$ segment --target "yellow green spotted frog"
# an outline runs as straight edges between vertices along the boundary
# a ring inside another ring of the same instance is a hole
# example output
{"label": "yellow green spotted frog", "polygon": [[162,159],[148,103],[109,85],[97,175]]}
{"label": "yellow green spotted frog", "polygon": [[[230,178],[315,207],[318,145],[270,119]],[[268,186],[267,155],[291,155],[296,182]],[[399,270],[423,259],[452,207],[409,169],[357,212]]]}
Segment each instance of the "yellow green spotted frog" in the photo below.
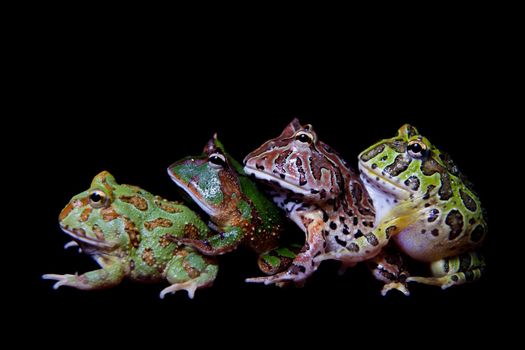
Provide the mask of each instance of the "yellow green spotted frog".
{"label": "yellow green spotted frog", "polygon": [[195,290],[212,284],[218,272],[218,266],[212,259],[199,253],[194,249],[175,242],[174,237],[189,235],[205,235],[210,230],[200,217],[184,205],[163,199],[135,186],[119,184],[109,172],[103,171],[94,178],[89,189],[73,197],[60,214],[59,221],[61,229],[74,240],[65,246],[78,245],[81,251],[89,255],[100,265],[100,269],[81,274],[46,274],[42,278],[56,281],[54,288],[65,286],[86,290],[102,289],[116,286],[125,278],[140,282],[155,282],[166,281],[171,284],[160,293],[161,298],[179,290],[186,290],[190,298],[193,298]]}
{"label": "yellow green spotted frog", "polygon": [[395,137],[383,140],[371,146],[359,155],[359,167],[362,179],[373,201],[378,219],[377,232],[388,232],[398,249],[415,260],[430,264],[432,277],[412,276],[405,280],[439,286],[444,289],[452,286],[479,279],[483,272],[485,264],[482,257],[476,252],[486,236],[487,226],[480,202],[470,183],[460,171],[449,155],[440,151],[414,127],[408,124],[401,127]]}

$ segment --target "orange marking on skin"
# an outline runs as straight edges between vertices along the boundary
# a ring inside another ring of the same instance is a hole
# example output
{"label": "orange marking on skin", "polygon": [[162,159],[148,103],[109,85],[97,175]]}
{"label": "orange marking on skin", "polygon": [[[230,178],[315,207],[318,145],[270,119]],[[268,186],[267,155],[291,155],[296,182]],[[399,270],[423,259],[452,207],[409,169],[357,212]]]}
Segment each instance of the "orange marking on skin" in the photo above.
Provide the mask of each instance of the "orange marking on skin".
{"label": "orange marking on skin", "polygon": [[162,248],[164,248],[171,244],[172,242],[169,238],[170,235],[169,234],[165,234],[159,238],[159,243]]}
{"label": "orange marking on skin", "polygon": [[146,200],[145,199],[141,197],[136,195],[137,196],[123,196],[119,198],[124,202],[132,205],[136,208],[141,211],[145,211],[148,209],[148,205]]}
{"label": "orange marking on skin", "polygon": [[116,219],[120,217],[119,215],[113,208],[109,207],[101,210],[102,217],[104,221],[108,222]]}
{"label": "orange marking on skin", "polygon": [[80,220],[82,222],[86,222],[88,219],[92,211],[92,207],[88,207],[81,213]]}
{"label": "orange marking on skin", "polygon": [[151,248],[146,248],[143,253],[142,255],[142,259],[148,266],[152,266],[155,265],[156,260],[154,256],[153,252]]}
{"label": "orange marking on skin", "polygon": [[190,223],[189,223],[184,226],[184,232],[185,238],[194,239],[198,239],[199,237],[199,229],[194,225]]}
{"label": "orange marking on skin", "polygon": [[173,224],[170,220],[163,218],[158,218],[153,220],[152,220],[144,223],[144,227],[149,231],[151,231],[158,227],[162,227],[167,228],[172,226]]}
{"label": "orange marking on skin", "polygon": [[59,220],[62,221],[67,217],[74,207],[72,203],[69,203],[61,212],[59,216]]}
{"label": "orange marking on skin", "polygon": [[134,248],[138,248],[140,243],[140,233],[137,229],[132,221],[126,219],[125,224],[125,231],[128,235],[131,244]]}

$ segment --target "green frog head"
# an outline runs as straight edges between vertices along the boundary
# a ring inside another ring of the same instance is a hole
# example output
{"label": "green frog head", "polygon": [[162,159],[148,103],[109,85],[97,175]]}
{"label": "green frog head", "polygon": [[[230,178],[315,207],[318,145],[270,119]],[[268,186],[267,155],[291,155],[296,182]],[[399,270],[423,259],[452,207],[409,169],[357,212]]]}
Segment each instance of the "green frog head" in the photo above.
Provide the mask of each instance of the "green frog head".
{"label": "green frog head", "polygon": [[[59,223],[63,231],[69,235],[87,252],[95,250],[110,250],[118,245],[125,245],[125,235],[120,235],[121,227],[123,224],[123,219],[116,209],[114,201],[114,190],[117,185],[113,176],[108,171],[103,171],[94,178],[89,189],[73,197],[67,205],[61,212],[59,216]],[[130,187],[129,190],[133,191],[135,187]]]}

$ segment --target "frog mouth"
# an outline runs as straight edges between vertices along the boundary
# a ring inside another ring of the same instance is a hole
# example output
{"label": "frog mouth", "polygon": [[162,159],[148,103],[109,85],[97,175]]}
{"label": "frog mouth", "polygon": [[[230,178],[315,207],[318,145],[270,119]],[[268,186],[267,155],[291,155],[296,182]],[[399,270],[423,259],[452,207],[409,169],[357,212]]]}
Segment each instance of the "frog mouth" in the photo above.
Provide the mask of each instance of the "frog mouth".
{"label": "frog mouth", "polygon": [[292,192],[297,194],[310,195],[311,193],[310,191],[295,184],[288,182],[277,176],[269,173],[264,172],[258,169],[252,167],[248,165],[244,166],[244,170],[248,175],[252,175],[261,180],[266,181],[273,185],[289,190]]}
{"label": "frog mouth", "polygon": [[88,237],[83,229],[73,229],[68,226],[61,226],[62,231],[70,236],[75,240],[89,245],[104,249],[111,249],[114,245],[109,243],[108,242]]}
{"label": "frog mouth", "polygon": [[200,198],[192,191],[191,191],[190,187],[193,186],[191,183],[186,183],[182,181],[171,173],[168,168],[168,173],[171,178],[179,188],[183,190],[193,201],[196,204],[209,216],[213,216],[215,212],[215,210],[204,201]]}
{"label": "frog mouth", "polygon": [[[380,191],[393,194],[399,197],[409,197],[410,191],[405,188],[401,186],[396,182],[380,173],[376,172],[372,169],[361,163],[359,165],[361,175],[365,178],[364,180]],[[378,185],[381,183],[385,184],[382,186]]]}

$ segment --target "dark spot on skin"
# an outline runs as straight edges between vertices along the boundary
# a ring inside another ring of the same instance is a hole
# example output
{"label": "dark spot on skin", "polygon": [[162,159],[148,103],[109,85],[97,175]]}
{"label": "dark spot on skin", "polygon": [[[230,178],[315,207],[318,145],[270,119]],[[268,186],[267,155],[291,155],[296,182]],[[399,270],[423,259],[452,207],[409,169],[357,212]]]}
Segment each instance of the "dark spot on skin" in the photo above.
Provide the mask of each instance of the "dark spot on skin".
{"label": "dark spot on skin", "polygon": [[263,171],[265,170],[263,169],[265,169],[263,165],[256,164],[256,169]]}
{"label": "dark spot on skin", "polygon": [[436,221],[438,217],[440,212],[436,209],[432,209],[430,212],[427,220],[429,221],[427,222],[432,222]]}
{"label": "dark spot on skin", "polygon": [[426,232],[425,228],[424,230],[423,228],[421,231],[422,234],[425,234]]}
{"label": "dark spot on skin", "polygon": [[449,174],[447,173],[442,173],[441,176],[441,182],[442,184],[438,192],[441,200],[447,200],[451,198],[453,194],[450,178]]}
{"label": "dark spot on skin", "polygon": [[463,215],[457,210],[453,210],[447,215],[445,223],[449,226],[450,226],[451,230],[449,236],[449,240],[452,240],[456,238],[461,234],[463,227],[464,222],[463,221]]}
{"label": "dark spot on skin", "polygon": [[336,242],[340,245],[344,247],[346,247],[347,243],[347,242],[340,239],[339,238],[336,234],[335,238]]}
{"label": "dark spot on skin", "polygon": [[345,217],[344,216],[340,216],[339,219],[342,224],[344,224],[345,221]]}
{"label": "dark spot on skin", "polygon": [[383,162],[387,160],[388,158],[388,156],[384,156],[381,158],[381,162],[382,160]]}
{"label": "dark spot on skin", "polygon": [[350,243],[347,248],[348,251],[354,252],[356,253],[360,251],[359,246],[355,243]]}
{"label": "dark spot on skin", "polygon": [[358,219],[356,215],[353,219],[353,224],[354,226],[358,225]]}
{"label": "dark spot on skin", "polygon": [[373,163],[371,166],[372,169],[376,169],[378,167],[377,164]]}
{"label": "dark spot on skin", "polygon": [[410,164],[412,160],[408,158],[403,154],[397,156],[393,163],[385,168],[385,172],[386,172],[392,176],[398,176],[398,175],[406,170]]}
{"label": "dark spot on skin", "polygon": [[481,241],[485,234],[485,229],[482,225],[478,225],[472,232],[470,237],[471,241],[476,243]]}
{"label": "dark spot on skin", "polygon": [[372,233],[367,233],[369,234],[365,234],[365,237],[369,244],[371,244],[373,246],[377,246],[379,243],[376,236]]}
{"label": "dark spot on skin", "polygon": [[447,259],[444,260],[443,269],[445,273],[448,273],[450,268],[449,265],[449,260]]}
{"label": "dark spot on skin", "polygon": [[329,220],[329,217],[327,213],[325,212],[327,211],[322,210],[323,216],[323,221],[326,222]]}
{"label": "dark spot on skin", "polygon": [[406,180],[405,180],[404,184],[412,190],[418,190],[418,189],[420,185],[420,180],[415,176],[411,176]]}
{"label": "dark spot on skin", "polygon": [[399,139],[388,143],[388,146],[396,151],[396,152],[401,153],[405,153],[407,148],[406,145],[405,141],[401,139]]}
{"label": "dark spot on skin", "polygon": [[295,264],[294,263],[290,269],[290,271],[291,273],[296,275],[300,273],[304,273],[306,272],[306,268],[303,266]]}
{"label": "dark spot on skin", "polygon": [[280,178],[284,180],[286,176],[284,175],[286,174],[279,174]]}
{"label": "dark spot on skin", "polygon": [[350,234],[349,230],[345,228],[342,230],[342,231],[344,235],[346,235]]}
{"label": "dark spot on skin", "polygon": [[397,228],[396,226],[391,226],[387,228],[385,232],[386,232],[386,237],[387,239],[391,237],[396,232]]}
{"label": "dark spot on skin", "polygon": [[361,158],[362,161],[366,162],[373,158],[379,154],[382,153],[386,145],[382,144],[378,146],[377,146],[370,150],[362,154],[360,158]]}
{"label": "dark spot on skin", "polygon": [[318,190],[312,189],[310,190],[311,194],[317,194],[320,192]]}
{"label": "dark spot on skin", "polygon": [[325,237],[329,236],[330,232],[326,230],[322,230],[322,233],[324,237]]}
{"label": "dark spot on skin", "polygon": [[459,191],[462,201],[465,206],[469,211],[474,212],[477,210],[477,205],[473,198],[467,193],[461,189]]}
{"label": "dark spot on skin", "polygon": [[356,230],[358,231],[354,234],[354,238],[357,239],[363,236],[363,234],[361,230]]}
{"label": "dark spot on skin", "polygon": [[337,227],[336,223],[332,221],[330,224],[330,228],[333,230],[336,230],[337,228]]}
{"label": "dark spot on skin", "polygon": [[430,197],[431,192],[435,189],[435,186],[433,185],[429,185],[427,188],[426,194],[423,196],[423,200],[428,200]]}
{"label": "dark spot on skin", "polygon": [[459,279],[458,276],[454,275],[452,277],[451,275],[451,280],[454,282],[458,282]]}
{"label": "dark spot on skin", "polygon": [[426,208],[430,207],[431,204],[429,203],[425,203],[424,207]]}
{"label": "dark spot on skin", "polygon": [[471,263],[471,258],[470,254],[462,254],[459,258],[460,262],[458,271],[461,272],[467,271],[470,267]]}
{"label": "dark spot on skin", "polygon": [[439,236],[439,230],[437,229],[433,229],[431,232],[432,235],[436,237]]}

